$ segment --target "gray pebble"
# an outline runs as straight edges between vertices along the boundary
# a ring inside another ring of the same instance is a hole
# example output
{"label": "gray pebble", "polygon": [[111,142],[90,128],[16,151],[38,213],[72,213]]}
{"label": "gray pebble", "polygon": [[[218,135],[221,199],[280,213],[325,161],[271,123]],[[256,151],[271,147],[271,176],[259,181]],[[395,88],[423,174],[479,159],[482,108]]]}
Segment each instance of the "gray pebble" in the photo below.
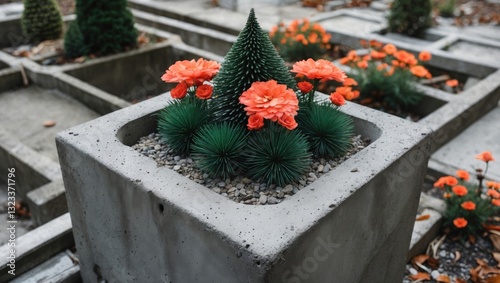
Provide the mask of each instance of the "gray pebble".
{"label": "gray pebble", "polygon": [[265,195],[261,195],[259,199],[259,202],[262,204],[266,204],[267,202],[267,196]]}
{"label": "gray pebble", "polygon": [[173,170],[178,171],[182,168],[181,167],[180,165],[175,165],[173,168]]}

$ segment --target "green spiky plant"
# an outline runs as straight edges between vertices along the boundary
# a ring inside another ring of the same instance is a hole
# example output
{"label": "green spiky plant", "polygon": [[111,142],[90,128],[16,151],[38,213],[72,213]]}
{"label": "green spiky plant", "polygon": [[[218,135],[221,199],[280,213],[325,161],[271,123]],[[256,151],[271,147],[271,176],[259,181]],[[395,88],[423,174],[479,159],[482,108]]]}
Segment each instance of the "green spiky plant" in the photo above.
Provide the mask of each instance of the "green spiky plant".
{"label": "green spiky plant", "polygon": [[244,28],[240,33],[236,41],[226,56],[224,61],[218,74],[214,81],[214,92],[216,96],[214,100],[214,114],[217,121],[227,120],[240,125],[245,125],[246,121],[246,115],[238,99],[241,94],[250,87],[253,82],[260,81],[267,81],[274,78],[278,83],[287,85],[289,88],[296,89],[295,82],[284,63],[283,59],[279,55],[273,46],[266,32],[262,30],[255,16],[253,8],[250,13],[246,24]]}
{"label": "green spiky plant", "polygon": [[187,100],[175,100],[164,108],[159,114],[158,127],[158,131],[162,137],[174,152],[181,154],[189,154],[190,152],[192,142],[196,134],[206,122],[210,117],[210,112],[205,101]]}
{"label": "green spiky plant", "polygon": [[58,4],[53,0],[24,0],[24,8],[21,20],[23,33],[29,42],[33,43],[37,43],[41,41],[57,39],[61,37],[63,28],[63,23],[61,13]]}
{"label": "green spiky plant", "polygon": [[411,36],[417,36],[432,25],[431,13],[432,9],[432,4],[430,0],[395,0],[392,5],[390,10],[390,14],[388,19],[389,31],[404,34]]}
{"label": "green spiky plant", "polygon": [[274,183],[280,186],[299,179],[308,170],[311,160],[311,155],[308,149],[308,145],[306,137],[299,131],[290,131],[273,123],[271,123],[260,131],[251,136],[248,145],[249,150],[245,152],[247,172],[252,178],[259,179],[266,183],[270,184]]}
{"label": "green spiky plant", "polygon": [[310,151],[316,156],[321,157],[336,157],[344,154],[350,148],[350,140],[354,132],[354,127],[352,119],[331,104],[332,103],[321,103],[315,104],[307,111],[300,111],[297,120],[299,126],[299,130],[307,137]]}
{"label": "green spiky plant", "polygon": [[192,152],[192,156],[201,170],[207,173],[211,176],[221,177],[225,179],[235,175],[238,170],[244,168],[244,163],[242,153],[245,149],[248,134],[243,127],[231,125],[227,123],[207,125],[200,129],[193,141],[191,146]]}
{"label": "green spiky plant", "polygon": [[71,58],[76,58],[81,56],[87,54],[86,47],[84,41],[83,35],[80,30],[78,24],[74,21],[69,24],[69,26],[64,38],[64,49],[66,57]]}
{"label": "green spiky plant", "polygon": [[134,26],[134,22],[132,14],[127,8],[127,0],[109,0],[105,1],[97,0],[77,0],[76,5],[77,23],[83,35],[87,50],[90,54],[105,55],[124,51],[137,45],[137,32]]}

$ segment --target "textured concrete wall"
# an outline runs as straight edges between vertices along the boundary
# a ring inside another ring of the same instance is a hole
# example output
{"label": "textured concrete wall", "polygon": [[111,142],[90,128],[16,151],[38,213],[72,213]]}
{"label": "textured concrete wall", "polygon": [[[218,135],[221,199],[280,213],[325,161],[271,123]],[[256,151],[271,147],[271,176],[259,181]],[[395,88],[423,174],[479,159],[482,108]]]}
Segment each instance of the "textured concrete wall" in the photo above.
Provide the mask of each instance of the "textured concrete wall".
{"label": "textured concrete wall", "polygon": [[[61,133],[57,138],[57,143],[82,271],[83,281],[94,282],[98,278],[119,282],[137,281],[144,282],[368,282],[396,282],[402,278],[424,171],[430,153],[425,142],[430,130],[410,122],[349,103],[343,110],[356,117],[356,128],[359,133],[374,140],[372,144],[288,200],[273,206],[249,206],[235,203],[195,183],[171,170],[156,166],[155,162],[127,146],[156,127],[151,115],[166,104],[168,95],[164,95],[121,110]],[[293,266],[301,266],[307,274],[298,274]]]}

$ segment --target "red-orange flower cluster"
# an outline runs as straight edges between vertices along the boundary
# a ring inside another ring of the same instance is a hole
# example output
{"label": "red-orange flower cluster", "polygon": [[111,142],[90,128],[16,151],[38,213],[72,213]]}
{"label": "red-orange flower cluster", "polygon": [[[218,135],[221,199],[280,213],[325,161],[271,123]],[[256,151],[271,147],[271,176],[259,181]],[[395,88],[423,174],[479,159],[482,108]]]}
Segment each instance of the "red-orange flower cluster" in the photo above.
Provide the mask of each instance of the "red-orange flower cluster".
{"label": "red-orange flower cluster", "polygon": [[468,191],[466,187],[461,185],[457,185],[452,188],[452,192],[456,195],[461,197],[467,195]]}
{"label": "red-orange flower cluster", "polygon": [[200,58],[196,62],[194,59],[189,61],[188,60],[178,61],[170,67],[166,72],[161,78],[164,82],[182,82],[186,83],[188,87],[196,85],[200,85],[204,83],[203,82],[211,80],[219,70],[220,66],[217,62]]}
{"label": "red-orange flower cluster", "polygon": [[443,189],[445,186],[446,185],[450,186],[454,186],[458,184],[458,180],[455,177],[451,176],[440,177],[434,184],[434,188],[435,187]]}
{"label": "red-orange flower cluster", "polygon": [[492,155],[491,152],[487,151],[485,151],[481,153],[477,155],[476,154],[476,159],[483,160],[481,161],[488,162],[493,161],[495,160]]}
{"label": "red-orange flower cluster", "polygon": [[468,172],[464,170],[460,169],[461,170],[457,170],[456,175],[459,178],[465,181],[468,181],[470,178],[470,176]]}
{"label": "red-orange flower cluster", "polygon": [[474,202],[470,201],[466,201],[461,204],[461,207],[466,210],[471,211],[475,210],[476,206],[476,204]]}
{"label": "red-orange flower cluster", "polygon": [[454,219],[453,224],[458,228],[462,228],[466,227],[468,223],[466,219],[461,217],[459,218]]}
{"label": "red-orange flower cluster", "polygon": [[347,77],[344,71],[339,68],[329,61],[322,59],[315,61],[311,59],[304,60],[297,62],[293,65],[292,72],[297,73],[297,77],[301,77],[304,76],[311,80],[318,79],[324,81],[330,80],[334,80],[339,82],[343,82]]}
{"label": "red-orange flower cluster", "polygon": [[493,189],[500,190],[500,183],[492,181],[487,181],[486,184],[487,187],[491,189]]}
{"label": "red-orange flower cluster", "polygon": [[[263,123],[257,122],[255,115],[276,122],[290,130],[296,129],[297,125],[293,117],[297,115],[298,105],[298,100],[293,90],[287,89],[286,85],[278,84],[274,79],[266,82],[254,82],[249,89],[244,92],[239,99],[240,103],[246,106],[244,109],[249,117],[249,129],[257,129],[263,126]],[[262,125],[259,127],[256,125]]]}

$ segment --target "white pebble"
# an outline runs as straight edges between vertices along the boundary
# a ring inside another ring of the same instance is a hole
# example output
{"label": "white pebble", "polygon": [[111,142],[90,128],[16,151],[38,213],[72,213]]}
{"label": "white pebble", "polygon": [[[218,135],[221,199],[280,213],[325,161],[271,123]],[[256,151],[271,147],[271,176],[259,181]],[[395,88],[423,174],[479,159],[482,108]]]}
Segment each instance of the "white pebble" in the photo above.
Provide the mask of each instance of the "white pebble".
{"label": "white pebble", "polygon": [[419,274],[418,273],[418,271],[412,267],[410,268],[409,269],[410,274],[415,275]]}
{"label": "white pebble", "polygon": [[433,270],[431,273],[431,277],[434,279],[437,279],[440,274],[439,273],[437,270]]}

